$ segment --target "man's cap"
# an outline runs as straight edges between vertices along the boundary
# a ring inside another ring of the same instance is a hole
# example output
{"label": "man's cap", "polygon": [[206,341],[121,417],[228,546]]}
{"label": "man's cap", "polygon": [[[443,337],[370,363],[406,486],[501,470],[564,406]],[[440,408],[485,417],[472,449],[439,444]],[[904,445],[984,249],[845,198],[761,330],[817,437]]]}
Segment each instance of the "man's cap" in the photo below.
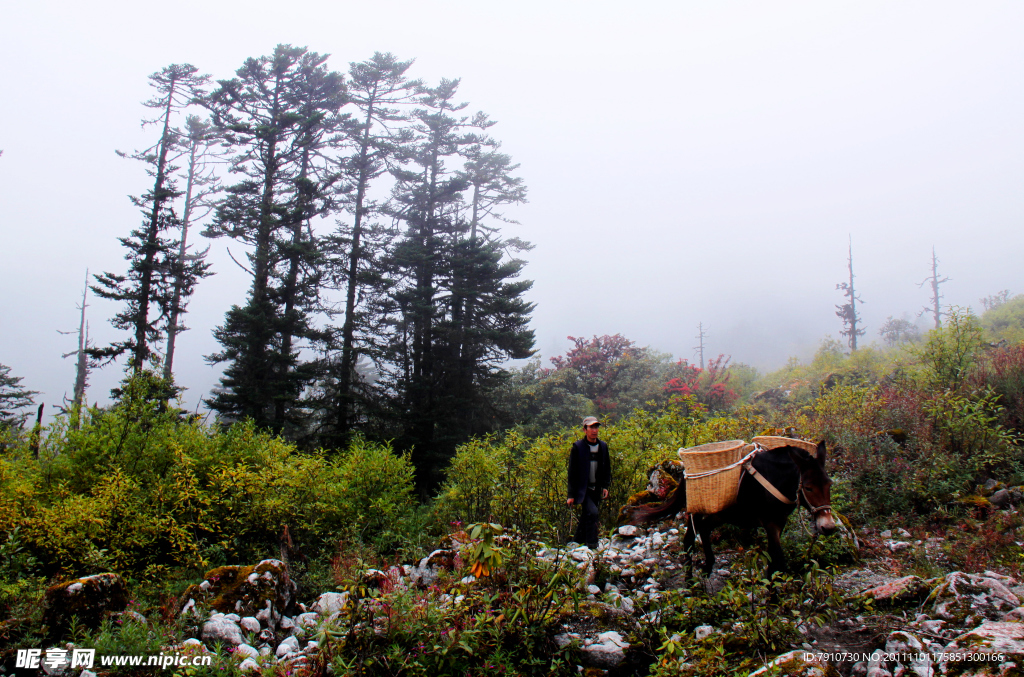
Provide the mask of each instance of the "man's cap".
{"label": "man's cap", "polygon": [[593,416],[589,416],[583,419],[583,426],[586,427],[593,425],[600,425],[599,419]]}

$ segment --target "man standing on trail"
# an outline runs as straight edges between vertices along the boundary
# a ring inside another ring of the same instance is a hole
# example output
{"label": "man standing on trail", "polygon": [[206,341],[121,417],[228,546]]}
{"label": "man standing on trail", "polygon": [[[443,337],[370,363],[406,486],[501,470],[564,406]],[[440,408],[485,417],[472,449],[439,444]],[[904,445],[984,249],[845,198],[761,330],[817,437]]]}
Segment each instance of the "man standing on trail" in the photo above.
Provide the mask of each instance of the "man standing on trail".
{"label": "man standing on trail", "polygon": [[598,439],[600,423],[597,418],[590,416],[583,420],[585,436],[573,444],[570,453],[568,476],[568,506],[578,505],[582,508],[577,529],[573,539],[576,543],[583,543],[592,549],[598,548],[598,514],[601,500],[607,498],[611,477],[611,467],[607,443]]}

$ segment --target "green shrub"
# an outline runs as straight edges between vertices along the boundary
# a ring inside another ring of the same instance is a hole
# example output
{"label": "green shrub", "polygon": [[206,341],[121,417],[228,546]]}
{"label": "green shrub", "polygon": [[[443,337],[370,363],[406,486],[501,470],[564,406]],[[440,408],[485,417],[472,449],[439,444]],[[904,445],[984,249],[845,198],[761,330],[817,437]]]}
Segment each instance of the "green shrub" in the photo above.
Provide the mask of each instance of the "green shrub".
{"label": "green shrub", "polygon": [[385,553],[404,546],[423,522],[413,498],[413,469],[407,456],[398,455],[387,445],[372,444],[359,438],[335,456],[298,452],[293,446],[244,422],[223,430],[183,419],[159,401],[148,400],[146,376],[125,382],[122,401],[108,411],[92,411],[75,430],[63,416],[56,419],[39,460],[32,457],[24,447],[9,449],[0,459],[0,538],[17,528],[25,548],[40,561],[44,574],[83,575],[107,569],[153,581],[175,569],[198,570],[208,566],[277,556],[284,525],[307,556],[333,551],[339,538],[362,539]]}
{"label": "green shrub", "polygon": [[[708,593],[702,582],[697,581],[687,589],[666,591],[659,607],[661,623],[647,629],[658,646],[650,674],[661,677],[672,675],[708,676],[713,675],[746,675],[760,666],[759,656],[773,656],[788,650],[793,642],[800,640],[800,627],[820,626],[834,619],[836,610],[842,605],[841,595],[831,586],[835,570],[820,568],[817,562],[811,562],[801,576],[776,573],[771,580],[762,577],[768,558],[761,550],[753,550],[732,565],[733,574],[718,593]],[[704,640],[696,640],[694,629],[701,625],[712,625],[719,631]]]}

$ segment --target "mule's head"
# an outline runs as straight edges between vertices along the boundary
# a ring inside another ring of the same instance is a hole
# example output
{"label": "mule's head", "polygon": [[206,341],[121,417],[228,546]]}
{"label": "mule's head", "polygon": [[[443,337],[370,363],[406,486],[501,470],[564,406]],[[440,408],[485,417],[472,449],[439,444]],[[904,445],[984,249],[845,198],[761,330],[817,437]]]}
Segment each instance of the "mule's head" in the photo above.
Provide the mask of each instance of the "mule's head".
{"label": "mule's head", "polygon": [[815,456],[802,449],[790,447],[789,454],[801,472],[801,495],[798,500],[812,513],[815,533],[828,535],[837,529],[831,509],[831,486],[832,482],[825,471],[826,449],[824,441],[818,444]]}

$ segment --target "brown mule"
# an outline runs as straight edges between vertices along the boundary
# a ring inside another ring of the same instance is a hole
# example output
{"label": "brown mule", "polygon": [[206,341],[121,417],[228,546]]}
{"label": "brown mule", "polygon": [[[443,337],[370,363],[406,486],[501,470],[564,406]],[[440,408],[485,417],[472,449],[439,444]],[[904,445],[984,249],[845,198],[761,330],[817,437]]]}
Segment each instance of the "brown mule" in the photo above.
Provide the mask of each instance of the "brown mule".
{"label": "brown mule", "polygon": [[[763,527],[767,535],[770,562],[768,574],[785,569],[785,560],[780,539],[788,518],[798,505],[804,506],[814,518],[815,534],[830,534],[837,528],[831,512],[831,481],[825,470],[826,454],[825,442],[819,442],[813,455],[800,446],[788,445],[760,451],[749,462],[763,481],[746,471],[741,478],[736,502],[718,513],[703,515],[690,515],[683,544],[687,559],[691,561],[696,534],[700,534],[705,557],[703,570],[706,575],[712,573],[715,560],[710,538],[712,530],[724,523],[748,529]],[[686,508],[685,481],[681,483],[659,503],[624,507],[620,513],[622,523],[639,526],[672,517]]]}

